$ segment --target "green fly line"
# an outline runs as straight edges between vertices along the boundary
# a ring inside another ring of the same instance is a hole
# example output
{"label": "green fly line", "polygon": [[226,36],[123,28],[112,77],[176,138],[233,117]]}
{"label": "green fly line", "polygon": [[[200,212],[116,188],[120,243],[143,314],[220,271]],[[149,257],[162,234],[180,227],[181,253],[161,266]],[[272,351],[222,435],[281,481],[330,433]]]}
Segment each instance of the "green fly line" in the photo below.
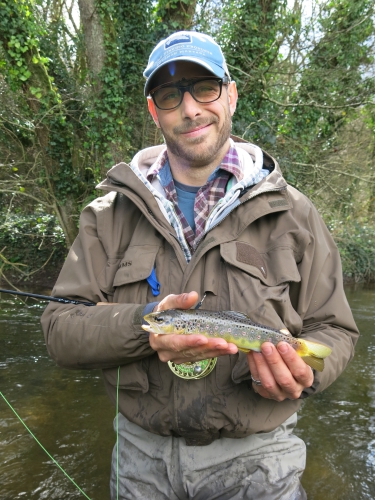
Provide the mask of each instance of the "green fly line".
{"label": "green fly line", "polygon": [[[91,499],[78,485],[69,475],[59,464],[55,459],[46,449],[37,438],[29,428],[24,421],[18,414],[3,394],[1,391],[0,394],[1,396],[12,411],[37,443],[54,463],[82,494],[89,500]],[[116,463],[117,487],[117,500],[118,500],[118,485],[119,481],[118,476],[119,467],[118,466],[119,462],[118,441],[118,401],[119,383],[120,367],[118,367],[117,385],[116,406],[116,432],[117,436],[116,445],[117,452]]]}

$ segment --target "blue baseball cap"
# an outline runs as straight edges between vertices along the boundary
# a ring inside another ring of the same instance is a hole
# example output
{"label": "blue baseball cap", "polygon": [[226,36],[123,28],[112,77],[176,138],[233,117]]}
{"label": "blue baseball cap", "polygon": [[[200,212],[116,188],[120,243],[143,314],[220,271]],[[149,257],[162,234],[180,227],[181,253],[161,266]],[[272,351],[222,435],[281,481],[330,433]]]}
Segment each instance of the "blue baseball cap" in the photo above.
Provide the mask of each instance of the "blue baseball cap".
{"label": "blue baseball cap", "polygon": [[229,73],[224,56],[218,44],[208,35],[191,31],[181,31],[173,34],[164,40],[160,41],[150,54],[148,64],[143,74],[146,79],[144,92],[147,97],[151,88],[152,79],[158,70],[169,63],[177,60],[193,62],[204,67],[216,76],[222,79],[226,74],[229,78]]}

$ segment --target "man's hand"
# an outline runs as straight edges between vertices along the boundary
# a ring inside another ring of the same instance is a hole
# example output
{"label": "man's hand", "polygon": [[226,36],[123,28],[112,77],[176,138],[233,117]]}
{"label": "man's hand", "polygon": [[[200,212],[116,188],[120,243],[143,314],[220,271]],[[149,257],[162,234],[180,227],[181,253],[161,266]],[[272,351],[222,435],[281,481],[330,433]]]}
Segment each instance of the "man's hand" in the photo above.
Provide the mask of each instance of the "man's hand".
{"label": "man's hand", "polygon": [[311,369],[302,359],[289,344],[285,342],[281,342],[275,347],[271,342],[265,342],[261,347],[262,353],[253,352],[249,352],[247,356],[251,374],[255,380],[260,380],[261,385],[256,385],[253,381],[253,389],[260,395],[265,398],[273,399],[280,402],[286,399],[298,399],[304,388],[309,387],[313,384],[314,377]]}
{"label": "man's hand", "polygon": [[[227,343],[224,339],[218,338],[209,339],[202,335],[156,334],[151,332],[149,340],[151,346],[158,354],[160,360],[164,362],[172,361],[178,364],[197,361],[229,354],[235,354],[238,350],[235,344]],[[191,309],[198,301],[198,296],[197,292],[191,292],[178,295],[168,295],[155,307],[154,312],[169,309]]]}

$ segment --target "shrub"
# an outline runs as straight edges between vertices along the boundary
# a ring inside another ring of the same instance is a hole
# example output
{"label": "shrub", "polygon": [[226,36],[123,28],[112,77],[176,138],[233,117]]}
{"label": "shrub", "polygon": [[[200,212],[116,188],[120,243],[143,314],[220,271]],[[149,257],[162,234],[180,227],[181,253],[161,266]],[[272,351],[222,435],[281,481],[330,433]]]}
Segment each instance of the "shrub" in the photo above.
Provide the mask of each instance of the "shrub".
{"label": "shrub", "polygon": [[2,271],[7,271],[12,270],[18,272],[26,279],[33,273],[44,266],[52,268],[60,265],[67,251],[63,232],[54,215],[46,214],[40,206],[33,214],[17,213],[2,214],[1,217],[3,221],[0,225],[0,251]]}
{"label": "shrub", "polygon": [[345,278],[353,280],[357,282],[362,281],[370,282],[375,280],[375,227],[367,224],[361,224],[357,222],[348,225],[342,221],[333,221],[328,226],[338,246],[342,260],[343,270]]}

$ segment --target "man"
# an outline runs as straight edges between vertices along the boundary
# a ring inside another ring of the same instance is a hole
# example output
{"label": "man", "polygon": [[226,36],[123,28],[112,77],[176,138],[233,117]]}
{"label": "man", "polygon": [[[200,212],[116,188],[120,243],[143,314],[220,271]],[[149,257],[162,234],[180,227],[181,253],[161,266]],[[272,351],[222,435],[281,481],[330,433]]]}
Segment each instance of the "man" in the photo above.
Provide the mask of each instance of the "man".
{"label": "man", "polygon": [[[120,406],[115,425],[118,435],[118,448],[114,448],[111,484],[111,499],[306,499],[300,480],[305,464],[305,444],[292,433],[301,399],[324,389],[338,377],[352,357],[358,332],[344,294],[338,250],[311,202],[285,182],[275,160],[256,146],[229,135],[237,100],[236,84],[231,79],[220,48],[209,36],[193,32],[178,32],[159,43],[151,53],[147,67],[145,93],[153,120],[163,133],[165,144],[140,151],[129,165],[121,163],[110,170],[106,180],[98,186],[109,193],[90,204],[82,213],[79,233],[56,284],[53,294],[106,304],[94,307],[49,304],[42,319],[48,350],[57,363],[68,368],[102,368],[109,397]],[[204,308],[212,311],[233,310],[245,312],[252,320],[278,329],[287,328],[292,335],[324,343],[333,349],[322,372],[314,372],[286,342],[263,344],[261,353],[246,354],[218,337],[146,334],[142,327],[144,313],[172,308],[193,308],[205,294]]]}

